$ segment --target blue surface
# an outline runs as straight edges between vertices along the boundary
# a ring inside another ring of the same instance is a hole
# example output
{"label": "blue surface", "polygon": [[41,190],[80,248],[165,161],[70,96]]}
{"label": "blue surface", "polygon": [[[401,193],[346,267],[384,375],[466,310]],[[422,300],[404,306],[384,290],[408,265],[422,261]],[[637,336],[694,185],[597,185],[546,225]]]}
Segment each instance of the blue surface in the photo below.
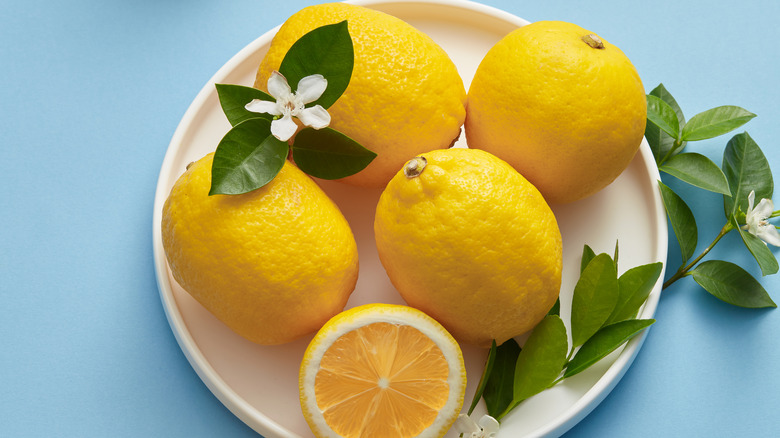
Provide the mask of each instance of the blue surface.
{"label": "blue surface", "polygon": [[[117,1],[77,0],[66,2],[32,0],[1,3],[0,43],[0,180],[3,186],[0,238],[0,333],[4,347],[0,359],[0,437],[102,436],[233,437],[255,435],[212,395],[190,367],[172,335],[159,300],[152,260],[152,205],[158,172],[170,138],[191,100],[214,72],[245,45],[311,1]],[[686,278],[662,294],[655,323],[636,361],[614,391],[594,412],[568,433],[566,437],[681,436],[775,436],[780,428],[780,310],[744,310],[719,303]],[[745,127],[762,148],[776,171],[780,168],[780,98],[778,53],[780,4],[774,0],[735,2],[662,0],[651,2],[600,1],[589,7],[580,2],[485,2],[532,21],[547,19],[572,21],[598,33],[623,49],[636,65],[648,91],[662,81],[675,96],[688,116],[721,104],[739,105],[759,115]],[[722,226],[721,197],[665,180],[689,202],[699,221],[701,251]],[[759,271],[734,234],[717,246],[711,257],[736,261],[758,277]],[[691,145],[719,164],[727,137]],[[780,276],[760,279],[775,301],[780,301]],[[671,238],[668,271],[680,264],[676,242]]]}

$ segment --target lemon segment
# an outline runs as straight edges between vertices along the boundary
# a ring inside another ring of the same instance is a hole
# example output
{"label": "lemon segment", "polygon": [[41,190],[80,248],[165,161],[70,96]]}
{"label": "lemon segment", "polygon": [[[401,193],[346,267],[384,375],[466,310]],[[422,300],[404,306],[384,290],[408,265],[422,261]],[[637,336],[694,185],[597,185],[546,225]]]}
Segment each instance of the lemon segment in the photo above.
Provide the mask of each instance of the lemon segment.
{"label": "lemon segment", "polygon": [[384,304],[368,304],[342,312],[325,324],[307,348],[300,368],[299,383],[301,405],[305,419],[317,437],[374,437],[378,438],[441,437],[448,431],[462,407],[466,381],[465,368],[461,351],[457,343],[442,326],[419,310],[404,306]]}

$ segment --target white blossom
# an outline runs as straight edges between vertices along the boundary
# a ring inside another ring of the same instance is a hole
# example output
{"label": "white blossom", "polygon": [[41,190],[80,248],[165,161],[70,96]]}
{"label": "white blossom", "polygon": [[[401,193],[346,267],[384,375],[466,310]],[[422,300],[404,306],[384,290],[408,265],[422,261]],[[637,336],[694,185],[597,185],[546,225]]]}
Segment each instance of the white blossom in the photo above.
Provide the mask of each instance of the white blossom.
{"label": "white blossom", "polygon": [[460,414],[455,422],[454,427],[455,431],[463,435],[464,438],[490,438],[495,436],[499,430],[499,422],[494,418],[488,415],[483,415],[477,423],[466,414]]}
{"label": "white blossom", "polygon": [[748,197],[748,209],[746,215],[746,224],[742,228],[759,238],[766,243],[776,246],[780,246],[780,234],[774,225],[770,224],[767,220],[772,214],[774,210],[773,202],[769,199],[765,198],[760,201],[754,208],[755,192],[751,191]]}
{"label": "white blossom", "polygon": [[327,80],[320,73],[304,77],[299,81],[297,89],[294,94],[286,79],[281,73],[273,71],[267,83],[268,93],[277,100],[274,102],[255,99],[244,106],[246,110],[259,113],[266,113],[276,116],[271,125],[271,134],[281,141],[288,141],[295,133],[298,127],[292,117],[297,117],[305,126],[309,126],[315,129],[321,129],[327,127],[331,120],[329,113],[320,104],[306,109],[305,105],[319,99],[327,87]]}

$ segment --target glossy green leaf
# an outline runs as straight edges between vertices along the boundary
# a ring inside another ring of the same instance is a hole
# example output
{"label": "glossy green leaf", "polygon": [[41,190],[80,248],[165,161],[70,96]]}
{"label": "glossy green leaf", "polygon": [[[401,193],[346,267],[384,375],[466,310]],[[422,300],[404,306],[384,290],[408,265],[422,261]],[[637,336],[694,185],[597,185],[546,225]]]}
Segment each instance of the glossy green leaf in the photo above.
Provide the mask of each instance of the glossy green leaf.
{"label": "glossy green leaf", "polygon": [[256,88],[237,85],[223,84],[216,84],[216,88],[221,106],[231,126],[235,126],[246,120],[256,118],[264,118],[272,121],[273,116],[269,114],[252,112],[245,109],[245,105],[255,99],[271,101],[276,101],[273,97],[262,91]]}
{"label": "glossy green leaf", "polygon": [[580,267],[580,274],[590,262],[596,255],[594,251],[586,244],[583,249]]}
{"label": "glossy green leaf", "polygon": [[743,125],[756,116],[756,115],[738,106],[720,106],[695,115],[684,126],[681,134],[682,140],[689,141],[703,140],[716,137],[727,133]]}
{"label": "glossy green leaf", "polygon": [[249,192],[263,186],[272,180],[283,166],[287,156],[289,148],[286,142],[281,142],[270,134],[270,121],[260,118],[247,120],[233,127],[223,138],[217,146],[212,165],[212,180],[209,195],[220,194],[240,194]]}
{"label": "glossy green leaf", "polygon": [[558,298],[553,306],[548,312],[547,314],[550,315],[560,315],[560,298]]}
{"label": "glossy green leaf", "polygon": [[664,164],[660,166],[659,170],[697,187],[720,194],[730,195],[730,191],[728,182],[720,167],[705,156],[697,153],[680,153],[667,160]]}
{"label": "glossy green leaf", "polygon": [[619,291],[619,297],[615,308],[606,323],[607,324],[635,318],[637,313],[648,297],[658,280],[664,265],[660,262],[656,262],[631,268],[618,277]]}
{"label": "glossy green leaf", "polygon": [[514,377],[513,403],[514,405],[548,388],[562,372],[568,351],[568,342],[566,328],[560,317],[555,315],[549,315],[544,318],[534,329],[525,344],[517,359]]}
{"label": "glossy green leaf", "polygon": [[742,268],[735,264],[729,262],[717,260],[711,260],[700,263],[690,274],[694,280],[708,292],[717,298],[727,303],[737,306],[749,308],[756,308],[777,307],[761,284]]}
{"label": "glossy green leaf", "polygon": [[726,218],[730,220],[739,210],[747,212],[748,196],[751,191],[755,191],[755,199],[772,198],[773,190],[773,180],[771,168],[765,156],[759,147],[746,131],[736,135],[728,142],[724,152],[722,168],[730,186],[732,196],[724,196],[724,209]]}
{"label": "glossy green leaf", "polygon": [[609,317],[617,304],[619,292],[617,274],[613,260],[609,255],[601,253],[594,258],[583,271],[573,291],[571,318],[572,341],[574,347],[580,346],[597,331],[602,327]]}
{"label": "glossy green leaf", "polygon": [[365,148],[344,134],[330,128],[325,128],[318,130],[311,128],[305,128],[297,133],[292,147],[293,159],[298,167],[309,175],[324,179],[338,179],[354,174],[362,170],[376,157],[375,153]]}
{"label": "glossy green leaf", "polygon": [[470,406],[468,412],[469,416],[473,411],[482,397],[487,383],[490,378],[495,361],[497,350],[497,346],[495,340],[493,340],[486,359],[482,374]]}
{"label": "glossy green leaf", "polygon": [[492,370],[486,382],[482,396],[484,398],[487,410],[490,415],[497,418],[502,413],[511,405],[513,399],[514,377],[517,359],[521,349],[514,339],[510,339],[497,347]]}
{"label": "glossy green leaf", "polygon": [[327,79],[328,85],[322,96],[316,101],[306,106],[320,105],[328,109],[341,95],[346,89],[351,78],[354,60],[354,51],[352,41],[348,29],[347,20],[337,23],[323,26],[315,29],[306,34],[293,44],[286,54],[280,66],[279,71],[287,80],[289,84],[295,91],[300,80],[305,77],[314,74],[321,74]]}
{"label": "glossy green leaf", "polygon": [[745,245],[757,262],[764,276],[774,274],[778,272],[778,262],[772,251],[768,247],[762,240],[747,231],[742,229],[736,224],[734,219],[734,224],[739,233],[742,240]]}
{"label": "glossy green leaf", "polygon": [[647,95],[647,119],[652,123],[674,139],[678,139],[680,135],[680,124],[676,112],[670,105],[660,98],[653,95]]}
{"label": "glossy green leaf", "polygon": [[665,208],[673,230],[679,244],[683,264],[688,261],[693,254],[696,248],[698,239],[698,234],[696,222],[693,213],[685,202],[675,192],[660,181],[658,181],[660,191]]}
{"label": "glossy green leaf", "polygon": [[[675,139],[666,133],[653,123],[646,123],[645,137],[652,151],[657,164],[661,164],[664,157],[666,157],[674,147]],[[673,109],[677,117],[679,125],[685,125],[685,117],[679,105],[669,91],[665,88],[663,84],[659,84],[656,88],[652,90],[649,94],[657,97],[664,101]],[[680,145],[680,149],[684,148],[685,142]]]}
{"label": "glossy green leaf", "polygon": [[622,321],[606,326],[601,329],[582,346],[572,360],[567,365],[564,377],[568,378],[581,372],[605,357],[646,328],[656,321],[653,319],[631,319]]}

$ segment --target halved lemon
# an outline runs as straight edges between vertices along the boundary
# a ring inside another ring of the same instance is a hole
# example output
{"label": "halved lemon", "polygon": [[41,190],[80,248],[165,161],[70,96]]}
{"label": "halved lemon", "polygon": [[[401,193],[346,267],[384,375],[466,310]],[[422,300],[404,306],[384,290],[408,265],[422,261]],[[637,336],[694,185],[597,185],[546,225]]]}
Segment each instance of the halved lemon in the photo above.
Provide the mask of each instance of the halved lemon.
{"label": "halved lemon", "polygon": [[436,321],[421,311],[407,306],[384,304],[367,304],[339,313],[324,325],[314,338],[305,352],[299,375],[300,401],[305,418],[316,437],[373,438],[442,437],[452,425],[462,407],[466,383],[466,373],[461,350],[454,338]]}

